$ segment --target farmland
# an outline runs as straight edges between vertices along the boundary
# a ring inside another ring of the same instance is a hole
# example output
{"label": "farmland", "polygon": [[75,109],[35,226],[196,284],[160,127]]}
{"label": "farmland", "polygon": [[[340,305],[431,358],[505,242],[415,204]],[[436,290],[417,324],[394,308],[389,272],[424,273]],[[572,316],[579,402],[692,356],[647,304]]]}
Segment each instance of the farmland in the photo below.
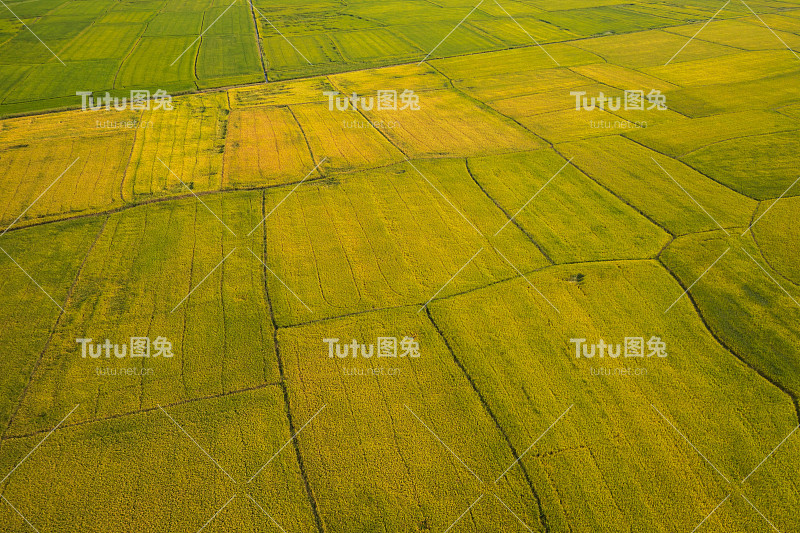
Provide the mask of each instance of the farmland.
{"label": "farmland", "polygon": [[[798,530],[800,438],[800,164],[800,3],[780,0],[713,2],[582,0],[426,1],[15,0],[0,7],[0,347],[0,532],[204,531],[439,532],[533,531],[547,533]],[[147,91],[148,99],[131,101],[133,91]]]}

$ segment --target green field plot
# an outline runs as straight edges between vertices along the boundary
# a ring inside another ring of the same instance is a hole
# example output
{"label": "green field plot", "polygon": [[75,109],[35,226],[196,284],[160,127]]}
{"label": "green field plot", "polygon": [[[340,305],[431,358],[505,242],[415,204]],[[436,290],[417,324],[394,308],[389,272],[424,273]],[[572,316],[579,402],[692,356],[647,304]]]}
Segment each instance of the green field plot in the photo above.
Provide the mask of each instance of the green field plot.
{"label": "green field plot", "polygon": [[[418,48],[424,51],[419,54],[419,61],[432,51],[430,58],[435,58],[496,49],[505,48],[504,43],[488,34],[464,25],[457,28],[448,39],[444,38],[453,28],[455,22],[447,21],[440,22],[425,22],[408,26],[392,26],[392,32],[413,43]],[[459,19],[455,19],[456,24]]]}
{"label": "green field plot", "polygon": [[[58,328],[54,331],[9,431],[22,434],[56,424],[60,413],[80,402],[81,406],[72,416],[72,422],[86,421],[178,401],[241,390],[279,379],[264,291],[263,268],[246,249],[260,250],[260,241],[238,242],[240,246],[203,284],[199,284],[234,248],[235,237],[195,197],[180,202],[155,204],[133,208],[111,216],[89,254],[67,302]],[[100,358],[84,357],[76,339],[90,338],[101,345],[107,337],[112,343],[126,345],[131,337],[160,337],[172,342],[173,358],[155,357],[155,347],[151,348],[152,357]],[[260,218],[262,197],[258,193],[208,197],[202,201],[240,235]],[[97,368],[153,368],[152,374],[125,376],[97,375]],[[210,342],[208,331],[227,331]],[[73,384],[66,390],[61,385],[65,379]]]}
{"label": "green field plot", "polygon": [[[463,160],[415,161],[423,179],[408,163],[303,185],[284,201],[265,223],[267,249],[265,262],[295,292],[295,296],[275,278],[268,281],[278,323],[284,325],[373,309],[402,305],[421,305],[437,293],[448,294],[514,275],[514,270],[490,247],[495,245],[507,251],[518,269],[531,270],[547,263],[532,241],[515,226],[509,226],[491,245],[479,232],[492,236],[508,219],[470,178]],[[285,197],[287,190],[269,190],[264,210],[268,213]],[[471,265],[445,288],[447,281],[481,248]]]}
{"label": "green field plot", "polygon": [[[309,480],[314,489],[325,530],[333,532],[392,530],[397,531],[444,531],[485,491],[492,491],[473,507],[470,518],[457,525],[459,531],[524,530],[523,522],[533,531],[544,531],[537,502],[540,492],[553,490],[532,484],[519,466],[505,477],[500,487],[491,481],[516,459],[500,431],[425,314],[417,314],[415,309],[400,309],[329,321],[281,331],[278,338],[283,350],[291,402],[309,418],[317,409],[326,406],[299,440]],[[378,336],[413,337],[420,345],[420,358],[384,358],[330,359],[324,338],[357,339],[363,343],[375,343]],[[397,368],[398,376],[343,375],[345,369],[359,367],[365,372],[388,367]],[[323,444],[334,440],[338,446]],[[441,443],[449,447],[457,459]]]}
{"label": "green field plot", "polygon": [[[576,34],[566,31],[546,22],[533,17],[527,17],[517,16],[518,9],[509,12],[516,20],[512,20],[507,14],[499,10],[497,14],[500,20],[482,20],[466,23],[470,27],[510,46],[533,45],[534,41],[538,43],[547,43],[577,38]],[[512,9],[509,4],[508,10]]]}
{"label": "green field plot", "polygon": [[157,15],[148,23],[145,35],[150,37],[185,36],[191,35],[194,37],[200,34],[204,15],[203,11],[182,11],[178,12],[164,12]]}
{"label": "green field plot", "polygon": [[[666,249],[663,257],[664,261],[687,286],[697,279],[727,248],[731,249],[692,290],[694,300],[715,334],[741,358],[796,398],[800,387],[797,351],[798,320],[800,309],[792,298],[798,300],[799,287],[778,274],[765,260],[750,239],[730,239],[718,232],[709,234],[689,236],[677,240]],[[788,258],[794,245],[785,239],[780,255]],[[692,304],[682,301],[683,308]]]}
{"label": "green field plot", "polygon": [[393,123],[395,127],[387,128],[383,133],[405,154],[411,156],[461,156],[504,152],[540,148],[542,143],[511,120],[481,105],[473,100],[451,91],[430,91],[420,95],[419,110],[401,109],[394,111],[370,111],[365,113],[368,118],[385,123]]}
{"label": "green field plot", "polygon": [[[540,476],[549,481],[536,486],[550,488],[561,497],[542,500],[552,530],[596,531],[615,523],[614,530],[674,531],[693,528],[726,496],[727,479],[741,481],[798,422],[791,399],[719,345],[688,302],[680,303],[667,314],[663,312],[683,290],[659,264],[648,260],[556,266],[528,276],[531,282],[550,298],[561,314],[542,302],[526,282],[520,279],[432,303],[431,315],[498,422],[518,450],[538,442],[521,462],[536,480]],[[576,358],[573,338],[618,343],[630,335],[661,338],[669,346],[666,358]],[[758,532],[763,526],[742,501],[720,509],[717,523],[722,530]],[[787,526],[798,523],[789,505],[772,501],[776,520]],[[793,469],[769,469],[758,473],[781,487],[789,482]],[[637,368],[647,371],[636,377],[621,375],[600,376],[591,374],[599,367],[614,369]],[[668,424],[673,424],[723,473],[724,479]],[[571,405],[575,405],[541,441],[536,438]],[[476,324],[471,318],[479,308],[483,318]],[[651,406],[655,406],[670,422],[665,421]],[[503,322],[504,332],[492,326]],[[563,316],[575,317],[575,321],[562,321]]]}
{"label": "green field plot", "polygon": [[215,6],[205,11],[202,30],[205,36],[224,35],[236,35],[243,39],[249,39],[250,43],[255,43],[255,28],[248,3],[237,2],[231,6],[230,2],[224,3],[217,2]]}
{"label": "green field plot", "polygon": [[[142,113],[129,163],[126,170],[123,190],[125,199],[129,201],[167,194],[185,194],[190,193],[179,179],[196,192],[219,189],[222,182],[222,170],[223,152],[228,124],[228,112],[225,95],[217,93],[175,98],[172,110],[154,109]],[[164,165],[168,166],[172,174]]]}
{"label": "green field plot", "polygon": [[290,43],[280,36],[262,38],[262,47],[270,79],[284,79],[316,73],[323,73],[332,70],[345,70],[341,65],[343,58],[330,37],[324,34],[293,36]]}
{"label": "green field plot", "polygon": [[[29,32],[25,31],[19,33],[12,38],[8,40],[0,46],[0,63],[9,65],[30,64],[43,64],[52,61],[57,63],[57,61],[49,51]],[[63,47],[68,42],[65,38],[64,39],[51,40],[49,46],[59,48]]]}
{"label": "green field plot", "polygon": [[145,10],[117,10],[113,9],[97,21],[98,24],[139,24],[151,21],[155,16],[153,11]]}
{"label": "green field plot", "polygon": [[96,17],[103,14],[115,5],[114,0],[72,0],[63,3],[48,13],[49,15],[66,16],[91,16]]}
{"label": "green field plot", "polygon": [[719,114],[708,117],[682,121],[656,128],[644,129],[629,133],[629,137],[659,152],[675,157],[681,156],[720,142],[741,138],[741,142],[750,137],[768,133],[792,130],[798,128],[797,121],[773,112],[752,111],[748,112]]}
{"label": "green field plot", "polygon": [[663,16],[654,16],[629,10],[624,6],[603,6],[590,8],[555,11],[537,15],[541,20],[583,36],[589,36],[607,33],[624,33],[649,29],[671,25],[678,21],[664,17],[669,13],[665,10]]}
{"label": "green field plot", "polygon": [[343,112],[335,108],[331,111],[326,103],[292,105],[292,110],[304,134],[312,153],[317,161],[325,157],[329,158],[321,167],[326,169],[347,170],[374,167],[389,164],[403,159],[403,154],[388,141],[381,132],[370,124],[360,113],[350,110]]}
{"label": "green field plot", "polygon": [[800,269],[797,262],[792,259],[797,256],[800,231],[800,221],[795,214],[800,200],[794,190],[794,196],[782,199],[773,205],[773,201],[764,202],[758,212],[756,218],[767,212],[751,230],[763,257],[773,269],[789,280],[796,286],[800,286]]}
{"label": "green field plot", "polygon": [[224,181],[225,187],[267,186],[283,182],[300,181],[314,166],[311,155],[303,137],[303,132],[289,108],[259,107],[234,110],[231,114],[226,139]]}
{"label": "green field plot", "polygon": [[[599,37],[599,38],[576,41],[572,45],[591,52],[600,56],[607,61],[616,65],[629,68],[647,67],[665,65],[688,41],[685,37],[657,30],[624,35]],[[672,62],[680,62],[718,57],[739,52],[734,48],[697,40],[684,47]]]}
{"label": "green field plot", "polygon": [[[0,340],[5,348],[5,359],[7,365],[0,381],[0,388],[3,392],[0,402],[0,420],[6,429],[12,414],[16,410],[18,399],[29,382],[30,378],[60,316],[59,306],[64,306],[79,270],[81,263],[102,225],[100,219],[88,223],[75,221],[60,224],[10,231],[0,239],[0,246],[6,253],[0,252],[0,283],[6,303],[0,311],[4,325],[0,333]],[[38,239],[50,244],[46,246],[32,245]],[[36,284],[27,277],[20,267],[36,280]],[[47,293],[59,304],[51,301]],[[37,282],[47,294],[37,287]]]}
{"label": "green field plot", "polygon": [[[9,479],[4,488],[5,497],[39,527],[50,530],[69,529],[79,522],[82,531],[99,533],[110,528],[154,533],[163,529],[220,532],[232,529],[254,533],[274,528],[276,522],[289,529],[306,530],[314,527],[314,518],[295,450],[288,446],[250,483],[245,483],[291,437],[283,394],[277,385],[262,389],[224,397],[163,407],[169,416],[157,408],[130,414],[121,418],[64,428],[53,434]],[[7,472],[41,440],[42,434],[4,441],[1,461]],[[11,532],[27,526],[16,514],[9,514],[0,525],[0,531]],[[90,487],[103,480],[105,491],[95,491]],[[208,452],[221,467],[216,466],[197,446]],[[137,498],[118,497],[136,492]],[[274,522],[263,511],[267,509]],[[218,512],[216,520],[208,522]]]}
{"label": "green field plot", "polygon": [[198,45],[194,36],[176,36],[174,37],[143,37],[137,44],[117,73],[115,85],[118,88],[136,87],[159,88],[167,90],[195,89],[195,76],[193,71]]}
{"label": "green field plot", "polygon": [[[724,227],[747,227],[756,202],[718,183],[681,163],[620,137],[603,137],[603,138],[559,145],[559,151],[569,157],[574,157],[575,166],[616,194],[626,202],[672,233],[683,233],[718,229],[716,221]],[[709,212],[710,216],[703,212],[703,208]],[[673,180],[663,171],[669,172]],[[699,207],[692,198],[703,207]],[[615,169],[609,173],[608,168]]]}
{"label": "green field plot", "polygon": [[[774,34],[756,19],[751,21],[737,20],[714,21],[704,28],[700,36],[702,40],[751,51],[776,50],[783,50],[788,46],[794,48],[800,47],[800,35],[780,31],[773,27]],[[698,27],[694,26],[671,27],[668,31],[682,35],[688,39],[697,32]]]}
{"label": "green field plot", "polygon": [[230,35],[204,36],[197,59],[196,72],[199,87],[210,87],[233,84],[258,82],[265,80],[259,58],[259,52],[254,38],[249,39],[247,35]]}
{"label": "green field plot", "polygon": [[374,29],[333,34],[332,38],[338,50],[347,61],[379,60],[384,63],[387,58],[394,58],[411,57],[422,51],[404,39],[396,36],[386,29]]}
{"label": "green field plot", "polygon": [[698,150],[682,158],[686,162],[713,179],[723,183],[747,196],[762,200],[781,196],[800,174],[796,161],[796,156],[800,147],[800,134],[797,130],[788,132],[753,136],[740,139],[726,140]]}
{"label": "green field plot", "polygon": [[65,61],[75,61],[97,59],[122,59],[135,44],[143,30],[143,26],[132,24],[102,24],[94,26],[69,43],[59,55]]}
{"label": "green field plot", "polygon": [[[568,165],[514,219],[521,228],[533,238],[556,263],[599,260],[644,258],[656,254],[666,242],[667,235],[627,205]],[[469,159],[469,166],[472,176],[481,186],[507,213],[516,214],[567,161],[551,151],[536,152]]]}

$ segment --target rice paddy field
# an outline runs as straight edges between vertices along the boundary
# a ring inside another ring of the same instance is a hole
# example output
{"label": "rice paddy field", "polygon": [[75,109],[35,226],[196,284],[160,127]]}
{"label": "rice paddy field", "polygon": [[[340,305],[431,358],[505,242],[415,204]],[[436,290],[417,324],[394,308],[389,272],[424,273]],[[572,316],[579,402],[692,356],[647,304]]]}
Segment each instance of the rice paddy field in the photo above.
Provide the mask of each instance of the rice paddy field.
{"label": "rice paddy field", "polygon": [[0,8],[0,506],[1,533],[318,532],[756,533],[800,531],[800,3],[787,0],[474,0],[2,0]]}

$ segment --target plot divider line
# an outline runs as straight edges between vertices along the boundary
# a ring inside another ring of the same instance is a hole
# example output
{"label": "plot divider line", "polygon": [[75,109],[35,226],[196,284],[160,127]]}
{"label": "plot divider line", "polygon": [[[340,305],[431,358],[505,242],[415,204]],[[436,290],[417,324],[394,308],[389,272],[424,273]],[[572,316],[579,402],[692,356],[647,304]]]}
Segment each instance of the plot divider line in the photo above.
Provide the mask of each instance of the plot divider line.
{"label": "plot divider line", "polygon": [[507,472],[513,468],[523,457],[525,455],[534,447],[536,443],[540,440],[571,410],[574,404],[572,404],[528,447],[523,453],[519,455],[513,463],[494,481],[496,485],[500,479],[505,476]]}
{"label": "plot divider line", "polygon": [[263,14],[255,5],[251,6],[256,10],[263,19],[267,21],[270,26],[294,49],[309,65],[313,65],[295,46],[277,27],[275,27],[273,23],[263,15]]}
{"label": "plot divider line", "polygon": [[299,297],[273,270],[269,268],[266,264],[253,250],[248,247],[248,249],[251,253],[277,280],[310,312],[313,313],[313,312]]}
{"label": "plot divider line", "polygon": [[34,451],[36,451],[47,438],[62,425],[65,420],[78,408],[80,404],[76,404],[70,412],[52,429],[47,434],[16,466],[0,481],[1,486],[11,475],[18,468],[23,464]]}
{"label": "plot divider line", "polygon": [[201,451],[233,482],[236,483],[236,481],[201,445],[179,424],[175,420],[167,411],[162,408],[160,404],[157,406],[197,447]]}
{"label": "plot divider line", "polygon": [[666,309],[664,313],[666,314],[670,309],[676,305],[678,301],[690,291],[696,283],[700,281],[713,266],[724,256],[730,251],[730,246],[726,251],[714,261],[689,287],[684,291],[682,295],[678,297],[675,302]]}
{"label": "plot divider line", "polygon": [[536,198],[541,191],[570,164],[574,157],[572,157],[532,196],[512,217],[508,219],[504,225],[493,235],[496,236],[523,211],[532,200]]}
{"label": "plot divider line", "polygon": [[664,65],[665,66],[669,65],[672,61],[688,44],[694,40],[705,27],[712,21],[713,21],[720,12],[727,7],[731,0],[728,0],[699,30],[698,30]]}
{"label": "plot divider line", "polygon": [[656,165],[690,198],[727,236],[730,236],[729,232],[715,219],[711,216],[709,212],[672,176],[656,159],[651,156],[651,158]]}
{"label": "plot divider line", "polygon": [[496,248],[494,248],[497,253],[527,282],[550,306],[560,314],[560,312],[549,299],[545,297],[537,287],[533,285],[531,281],[509,260]]}
{"label": "plot divider line", "polygon": [[518,21],[509,13],[508,13],[504,7],[497,2],[497,0],[494,0],[497,5],[536,45],[558,66],[561,66],[547,51]]}
{"label": "plot divider line", "polygon": [[417,311],[418,315],[422,310],[426,308],[431,301],[436,298],[437,295],[465,268],[485,249],[482,247],[452,276],[423,306]]}
{"label": "plot divider line", "polygon": [[247,235],[248,237],[262,225],[283,202],[290,196],[294,193],[296,189],[310,177],[313,172],[317,170],[321,164],[325,162],[329,158],[324,157],[321,161],[317,163],[313,169],[307,173],[307,174],[301,181],[297,183],[291,191],[279,202],[273,208]]}
{"label": "plot divider line", "polygon": [[260,468],[258,470],[248,481],[247,483],[251,483],[260,473],[265,467],[271,463],[274,458],[282,452],[285,447],[289,445],[298,435],[301,431],[313,421],[322,410],[326,408],[327,404],[323,404],[323,405],[301,428],[297,430],[285,444]]}
{"label": "plot divider line", "polygon": [[172,313],[187,299],[188,299],[195,290],[200,287],[205,280],[225,262],[236,249],[234,248],[203,278],[175,307],[174,307],[170,313]]}
{"label": "plot divider line", "polygon": [[464,462],[450,447],[445,444],[431,428],[418,416],[416,414],[408,405],[404,404],[406,408],[436,439],[443,446],[458,460],[461,465],[465,468],[481,483],[483,483],[482,479],[468,466]]}
{"label": "plot divider line", "polygon": [[10,7],[2,0],[0,0],[4,7],[32,34],[46,48],[62,65],[66,67],[66,65],[53,51],[46,43],[39,38],[37,34],[33,32],[30,27],[12,11]]}
{"label": "plot divider line", "polygon": [[799,429],[800,429],[800,425],[798,425],[759,463],[740,483],[745,483],[749,477],[765,463],[783,444],[787,440]]}
{"label": "plot divider line", "polygon": [[205,33],[209,31],[224,14],[235,4],[237,0],[233,0],[233,2],[212,22],[192,43],[172,62],[169,66],[173,66],[194,44],[202,38]]}
{"label": "plot divider line", "polygon": [[695,446],[683,433],[679,431],[677,427],[664,416],[658,408],[651,404],[651,407],[673,428],[694,450],[716,471],[727,483],[731,483],[726,476]]}
{"label": "plot divider line", "polygon": [[417,65],[418,66],[425,62],[430,56],[454,31],[460,27],[467,18],[476,10],[480,7],[485,0],[481,0],[452,30],[421,60]]}
{"label": "plot divider line", "polygon": [[55,183],[60,180],[63,175],[72,168],[72,167],[81,157],[77,157],[47,188],[14,220],[10,225],[6,227],[2,233],[0,233],[0,237],[1,237],[22,218],[25,214]]}
{"label": "plot divider line", "polygon": [[742,247],[742,251],[766,274],[792,301],[800,307],[800,303],[760,264],[757,260]]}
{"label": "plot divider line", "polygon": [[527,529],[533,533],[533,530],[504,502],[500,497],[495,494],[492,494],[523,526]]}
{"label": "plot divider line", "polygon": [[744,4],[748,9],[766,28],[770,30],[770,31],[798,60],[800,60],[800,55],[797,54],[770,26],[766,24],[760,16],[752,10],[748,4],[741,0],[742,4]]}
{"label": "plot divider line", "polygon": [[800,179],[799,176],[784,192],[781,196],[777,199],[744,231],[741,236],[743,237],[762,217],[774,207],[774,205],[788,193]]}

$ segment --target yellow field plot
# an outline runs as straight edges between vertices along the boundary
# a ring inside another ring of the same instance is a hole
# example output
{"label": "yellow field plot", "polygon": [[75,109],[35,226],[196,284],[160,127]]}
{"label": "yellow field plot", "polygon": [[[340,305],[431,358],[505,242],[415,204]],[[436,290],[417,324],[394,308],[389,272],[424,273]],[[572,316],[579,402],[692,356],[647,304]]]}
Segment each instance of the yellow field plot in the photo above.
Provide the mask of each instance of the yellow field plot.
{"label": "yellow field plot", "polygon": [[[125,198],[129,200],[167,194],[184,194],[189,192],[179,179],[194,190],[211,190],[220,188],[222,171],[223,147],[228,118],[225,93],[212,93],[173,98],[173,110],[151,110],[142,115],[141,126],[136,132],[136,138],[130,163],[125,175]],[[165,168],[165,163],[175,175]]]}
{"label": "yellow field plot", "polygon": [[797,121],[775,112],[755,111],[721,114],[678,122],[657,128],[644,129],[629,133],[629,137],[658,151],[673,156],[680,156],[718,142],[739,138],[744,138],[760,134],[792,130],[798,128]]}
{"label": "yellow field plot", "polygon": [[[739,20],[714,20],[704,28],[700,36],[704,41],[708,41],[741,49],[754,51],[761,50],[783,50],[788,46],[796,49],[800,44],[800,35],[789,33],[773,28],[779,38],[754,17],[751,21]],[[669,28],[667,31],[686,36],[687,39],[697,32],[698,26],[693,25]],[[781,44],[782,39],[787,45]]]}
{"label": "yellow field plot", "polygon": [[653,77],[634,70],[607,63],[597,64],[573,67],[570,70],[595,81],[622,90],[643,90],[646,94],[653,90],[664,92],[678,88],[676,85],[664,81],[658,78]]}
{"label": "yellow field plot", "polygon": [[[629,68],[634,68],[663,65],[686,44],[687,38],[678,35],[657,30],[652,30],[620,35],[601,37],[576,41],[570,44],[581,49],[593,52],[610,63]],[[740,52],[734,48],[706,42],[698,39],[692,42],[676,56],[673,62],[678,63],[699,59],[705,59],[719,57]]]}
{"label": "yellow field plot", "polygon": [[606,111],[597,109],[590,111],[577,111],[573,109],[538,115],[517,118],[520,123],[535,134],[549,142],[554,143],[566,142],[595,137],[625,133],[636,126],[632,123]]}
{"label": "yellow field plot", "polygon": [[[774,14],[766,14],[760,15],[761,20],[771,28],[776,31],[789,32],[796,34],[800,34],[800,20],[798,20],[798,13],[796,10],[794,13]],[[746,21],[752,24],[764,25],[757,19],[751,19]]]}
{"label": "yellow field plot", "polygon": [[792,281],[795,285],[800,286],[800,266],[793,258],[798,257],[800,241],[800,220],[797,216],[797,209],[800,204],[800,197],[783,198],[772,206],[772,201],[764,202],[756,216],[756,219],[771,206],[771,208],[752,229],[757,243],[761,252],[773,269]]}
{"label": "yellow field plot", "polygon": [[316,102],[327,102],[328,98],[322,93],[335,90],[325,77],[289,81],[273,82],[245,87],[228,89],[228,93],[232,109],[272,105],[285,105]]}
{"label": "yellow field plot", "polygon": [[564,44],[553,44],[544,46],[546,53],[540,48],[533,45],[522,48],[482,53],[443,59],[432,60],[431,64],[451,79],[458,80],[473,77],[481,78],[509,74],[514,74],[531,70],[550,69],[557,66],[553,59],[557,61],[560,66],[571,66],[595,63],[602,61],[595,54]]}
{"label": "yellow field plot", "polygon": [[[527,477],[525,468],[518,465],[497,486],[492,483],[525,447],[512,451],[491,416],[425,313],[417,314],[415,309],[384,311],[281,330],[278,339],[285,362],[291,405],[308,419],[321,407],[326,406],[298,438],[306,469],[326,532],[374,531],[444,531],[491,486],[490,490],[452,530],[473,532],[526,530],[520,521],[536,532],[545,531],[537,501],[556,499],[550,486]],[[419,344],[419,357],[378,357],[376,347],[372,357],[330,358],[327,339],[339,339],[341,343],[377,344],[377,337],[397,337],[398,354],[402,353],[401,339],[409,337]]]}
{"label": "yellow field plot", "polygon": [[442,76],[427,63],[421,65],[415,64],[394,66],[356,71],[327,76],[331,82],[345,95],[351,95],[354,91],[360,96],[374,95],[378,90],[396,90],[398,94],[406,90],[417,92],[435,89],[449,89],[449,80]]}
{"label": "yellow field plot", "polygon": [[[724,497],[725,480],[668,424],[674,424],[730,480],[742,480],[797,423],[792,399],[725,350],[713,337],[687,299],[665,314],[665,310],[684,290],[661,265],[652,260],[554,266],[528,276],[530,281],[551,299],[562,314],[528,296],[529,286],[522,278],[432,303],[431,316],[515,447],[525,449],[568,408],[572,407],[520,462],[537,478],[537,471],[560,496],[552,506],[544,506],[545,516],[564,516],[551,531],[602,531],[600,524],[614,524],[614,531],[691,531]],[[577,358],[573,339],[623,345],[625,337],[643,337],[645,357],[607,357]],[[744,507],[724,510],[724,530],[755,532],[763,525]],[[793,469],[773,470],[759,472],[777,487],[791,486]],[[652,336],[664,341],[666,357],[647,357]],[[793,523],[792,504],[780,504],[780,523]],[[482,320],[473,320],[478,309]]]}
{"label": "yellow field plot", "polygon": [[[754,201],[716,182],[683,164],[621,137],[611,136],[560,145],[558,150],[567,157],[574,157],[574,164],[589,176],[611,190],[619,197],[672,233],[684,233],[718,229],[717,222],[726,228],[746,227],[756,205]],[[705,213],[695,202],[699,203],[709,214]]]}
{"label": "yellow field plot", "polygon": [[[1,194],[0,220],[5,226],[24,214],[17,224],[24,224],[60,216],[65,216],[105,208],[121,206],[121,179],[129,158],[133,139],[132,132],[116,132],[86,137],[69,137],[61,140],[54,138],[0,150],[0,165],[4,170],[4,186]],[[35,199],[45,193],[35,204]]]}
{"label": "yellow field plot", "polygon": [[[5,351],[3,358],[7,367],[0,375],[0,422],[5,427],[35,366],[39,356],[45,348],[53,327],[60,314],[59,305],[63,306],[73,282],[79,272],[81,263],[102,226],[102,221],[94,220],[89,223],[77,221],[9,231],[0,240],[0,246],[6,253],[0,252],[0,287],[6,304],[0,308],[0,320],[4,326],[0,329],[0,339]],[[47,294],[38,288],[19,267],[31,275]],[[57,303],[50,300],[48,293]]]}
{"label": "yellow field plot", "polygon": [[[404,156],[374,127],[360,114],[351,110],[339,111],[334,104],[333,110],[326,104],[308,104],[292,106],[292,110],[304,133],[316,162],[327,156],[323,169],[347,170],[374,167],[402,160]],[[388,124],[378,127],[387,131],[391,129]]]}
{"label": "yellow field plot", "polygon": [[[266,214],[277,208],[264,225],[266,252],[265,262],[277,277],[268,279],[268,286],[274,302],[276,318],[280,325],[300,323],[320,318],[400,305],[416,305],[417,309],[435,295],[468,289],[512,276],[516,272],[491,247],[513,252],[515,266],[526,272],[548,263],[533,242],[511,223],[498,238],[489,242],[480,234],[492,236],[509,219],[470,177],[463,160],[432,160],[414,163],[424,178],[407,163],[300,186],[288,199],[286,187],[267,191],[264,209]],[[463,267],[463,271],[451,282],[447,281]],[[465,264],[474,256],[467,269]]]}
{"label": "yellow field plot", "polygon": [[408,156],[461,156],[507,152],[514,150],[528,150],[542,147],[542,143],[511,120],[496,113],[468,98],[451,91],[433,91],[420,94],[419,110],[399,109],[395,111],[372,111],[365,113],[371,120],[394,125],[383,132]]}
{"label": "yellow field plot", "polygon": [[225,158],[224,187],[234,188],[272,185],[277,183],[299,181],[316,165],[312,160],[301,129],[290,110],[285,107],[258,107],[254,108],[236,109],[231,112],[226,139]]}
{"label": "yellow field plot", "polygon": [[577,92],[586,93],[580,98],[586,98],[589,107],[591,98],[598,98],[601,92],[608,97],[622,97],[623,91],[604,85],[590,82],[589,83],[561,90],[530,94],[495,100],[490,102],[490,106],[502,114],[517,118],[570,110],[576,111],[576,96],[570,93]]}
{"label": "yellow field plot", "polygon": [[647,73],[679,85],[696,87],[706,85],[727,84],[744,81],[759,80],[769,76],[800,72],[800,63],[794,55],[788,49],[779,51],[753,52],[739,53],[711,59],[702,59],[643,69]]}
{"label": "yellow field plot", "polygon": [[[263,268],[247,249],[260,250],[261,241],[245,242],[236,239],[216,216],[242,237],[261,216],[261,199],[259,193],[238,193],[222,195],[206,195],[202,200],[215,215],[194,198],[134,207],[110,216],[77,277],[69,300],[63,305],[64,313],[40,359],[10,430],[18,435],[51,427],[78,402],[80,406],[71,417],[71,422],[84,422],[181,401],[234,392],[279,380],[265,293]],[[150,337],[150,357],[132,357],[131,337]],[[171,344],[172,358],[158,351],[156,340],[161,337]],[[29,265],[31,271],[36,273],[40,266]],[[102,348],[107,338],[112,348]],[[82,344],[75,339],[93,339]],[[116,357],[125,348],[125,357]]]}
{"label": "yellow field plot", "polygon": [[592,80],[577,74],[566,68],[552,68],[554,69],[526,70],[516,73],[493,75],[477,78],[465,77],[453,81],[454,86],[480,101],[487,102],[538,93],[554,93],[563,92],[568,93],[575,88],[592,83]]}
{"label": "yellow field plot", "polygon": [[[38,141],[52,141],[76,138],[83,138],[90,142],[91,137],[109,134],[109,128],[99,127],[111,123],[118,123],[125,126],[119,129],[129,132],[128,123],[134,121],[141,124],[141,112],[105,110],[86,112],[78,110],[25,116],[0,120],[0,150],[8,148],[19,148],[33,140]],[[75,100],[80,104],[80,96]]]}
{"label": "yellow field plot", "polygon": [[[556,263],[584,261],[645,258],[655,255],[667,241],[667,235],[641,215],[585,176],[571,165],[567,165],[552,181],[548,182],[567,161],[552,151],[544,150],[535,152],[476,158],[469,158],[469,167],[472,175],[485,191],[508,213],[519,213],[514,219]],[[525,205],[535,195],[535,199]]]}
{"label": "yellow field plot", "polygon": [[[81,532],[98,533],[111,530],[156,533],[162,531],[198,531],[217,533],[233,530],[252,533],[274,529],[276,522],[289,531],[308,531],[316,528],[313,512],[295,450],[289,445],[250,483],[245,483],[292,437],[282,391],[277,385],[224,397],[163,406],[165,413],[158,408],[143,410],[123,417],[66,428],[71,418],[38,447],[4,484],[4,497],[41,530],[73,530],[79,523]],[[7,473],[45,436],[38,434],[4,441],[0,462]],[[7,506],[0,511],[0,531],[9,532],[28,526]],[[137,497],[119,497],[126,493]]]}

